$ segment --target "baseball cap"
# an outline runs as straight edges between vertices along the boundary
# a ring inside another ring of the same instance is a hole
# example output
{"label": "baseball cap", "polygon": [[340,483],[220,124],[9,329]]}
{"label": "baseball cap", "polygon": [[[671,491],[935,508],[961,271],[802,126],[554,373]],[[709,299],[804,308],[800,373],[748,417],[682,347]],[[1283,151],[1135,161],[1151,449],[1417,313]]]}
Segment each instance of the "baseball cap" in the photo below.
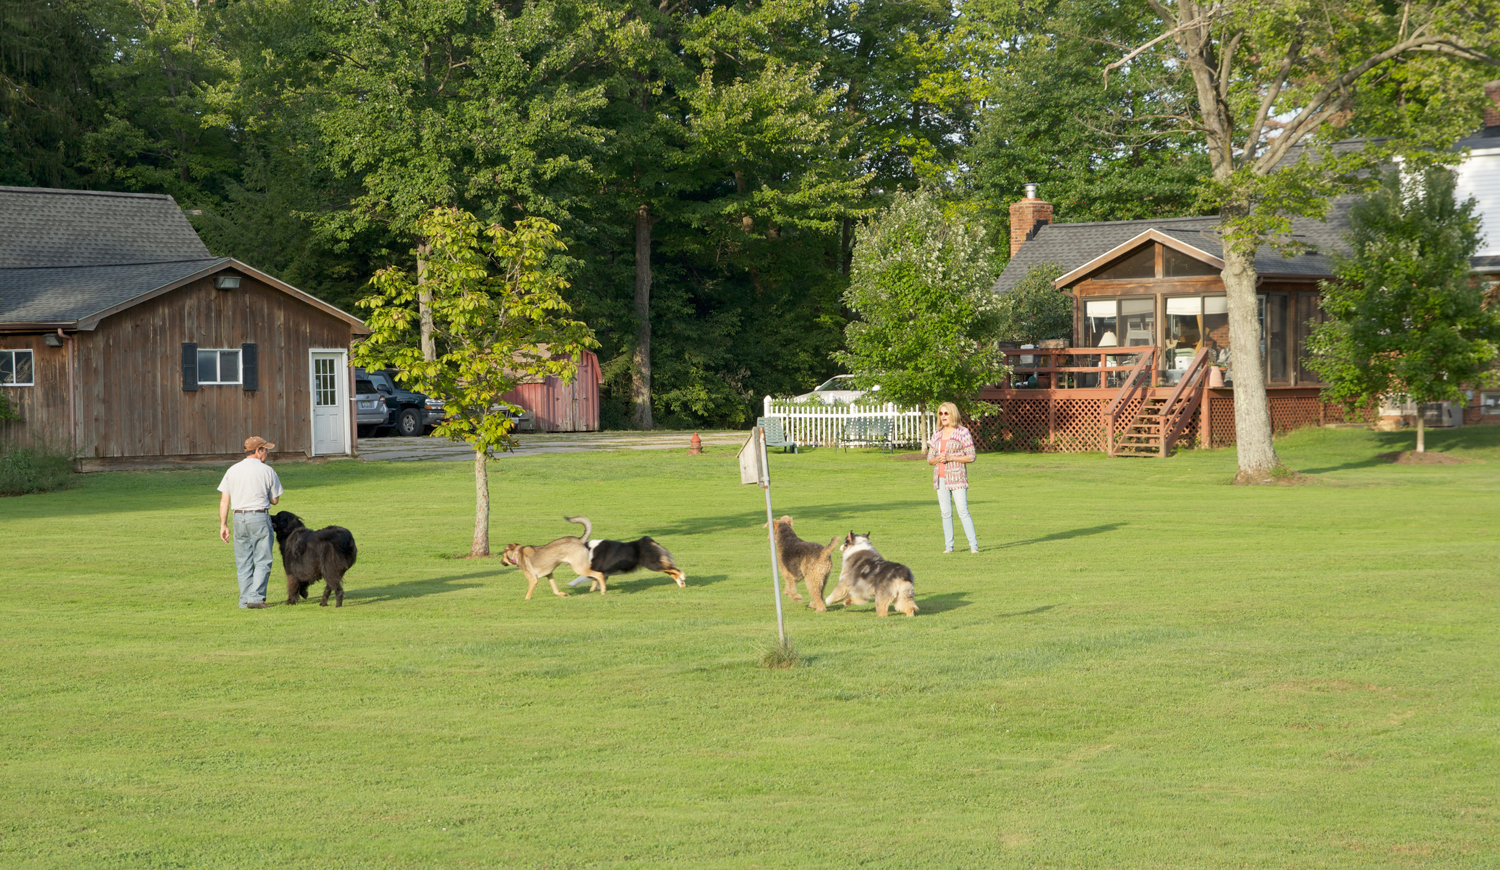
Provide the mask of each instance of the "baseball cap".
{"label": "baseball cap", "polygon": [[244,453],[252,453],[263,447],[269,451],[275,449],[276,445],[258,436],[250,436],[244,443]]}

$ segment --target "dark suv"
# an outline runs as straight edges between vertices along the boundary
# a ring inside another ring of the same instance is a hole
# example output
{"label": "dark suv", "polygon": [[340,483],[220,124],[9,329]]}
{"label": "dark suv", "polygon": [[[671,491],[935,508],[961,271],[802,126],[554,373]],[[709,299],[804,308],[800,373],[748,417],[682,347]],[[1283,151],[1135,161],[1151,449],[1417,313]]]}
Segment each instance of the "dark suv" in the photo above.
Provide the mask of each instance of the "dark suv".
{"label": "dark suv", "polygon": [[393,376],[396,372],[390,369],[368,371],[355,368],[357,395],[362,388],[360,381],[367,381],[384,400],[384,419],[377,424],[373,410],[362,408],[358,397],[356,403],[356,420],[362,431],[380,434],[392,430],[403,436],[420,436],[444,418],[443,404],[420,393],[404,389],[397,384]]}

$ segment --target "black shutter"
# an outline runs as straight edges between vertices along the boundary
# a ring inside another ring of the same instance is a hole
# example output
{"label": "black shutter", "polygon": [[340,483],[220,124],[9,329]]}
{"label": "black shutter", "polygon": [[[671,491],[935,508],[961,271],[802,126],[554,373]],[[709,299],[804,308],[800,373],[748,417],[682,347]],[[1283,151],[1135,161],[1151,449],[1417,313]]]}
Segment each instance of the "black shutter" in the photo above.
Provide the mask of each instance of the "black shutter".
{"label": "black shutter", "polygon": [[193,343],[182,343],[182,391],[197,391],[199,388],[197,374],[197,345]]}
{"label": "black shutter", "polygon": [[258,360],[257,345],[253,343],[243,343],[242,348],[241,364],[242,368],[242,383],[244,391],[254,391],[258,389]]}

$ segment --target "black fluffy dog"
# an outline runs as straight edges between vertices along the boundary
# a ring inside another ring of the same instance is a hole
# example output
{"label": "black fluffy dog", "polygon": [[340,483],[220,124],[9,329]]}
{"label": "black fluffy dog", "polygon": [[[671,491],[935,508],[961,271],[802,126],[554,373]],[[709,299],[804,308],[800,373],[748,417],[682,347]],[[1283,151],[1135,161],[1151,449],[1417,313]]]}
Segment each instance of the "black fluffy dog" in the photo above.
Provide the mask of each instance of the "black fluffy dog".
{"label": "black fluffy dog", "polygon": [[287,580],[287,605],[296,604],[299,598],[307,598],[309,586],[321,579],[326,582],[320,606],[328,606],[330,591],[336,594],[336,606],[342,607],[344,595],[343,579],[345,572],[356,563],[357,549],[352,533],[346,528],[332,525],[316,531],[308,529],[299,517],[283,510],[272,517],[272,523],[280,549]]}

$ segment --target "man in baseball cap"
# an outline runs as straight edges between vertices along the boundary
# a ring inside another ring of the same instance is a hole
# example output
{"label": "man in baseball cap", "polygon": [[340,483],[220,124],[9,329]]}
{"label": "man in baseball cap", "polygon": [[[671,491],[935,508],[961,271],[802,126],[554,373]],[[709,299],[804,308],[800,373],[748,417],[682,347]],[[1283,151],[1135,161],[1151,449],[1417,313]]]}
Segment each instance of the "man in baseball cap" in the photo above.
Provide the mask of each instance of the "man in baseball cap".
{"label": "man in baseball cap", "polygon": [[[273,531],[268,508],[276,504],[284,491],[277,475],[265,461],[276,445],[259,436],[251,436],[244,441],[246,458],[228,469],[220,484],[220,537],[225,543],[233,542],[240,591],[239,606],[244,609],[263,609],[266,605],[266,596],[272,560]],[[232,511],[233,517],[232,539],[229,519]]]}

